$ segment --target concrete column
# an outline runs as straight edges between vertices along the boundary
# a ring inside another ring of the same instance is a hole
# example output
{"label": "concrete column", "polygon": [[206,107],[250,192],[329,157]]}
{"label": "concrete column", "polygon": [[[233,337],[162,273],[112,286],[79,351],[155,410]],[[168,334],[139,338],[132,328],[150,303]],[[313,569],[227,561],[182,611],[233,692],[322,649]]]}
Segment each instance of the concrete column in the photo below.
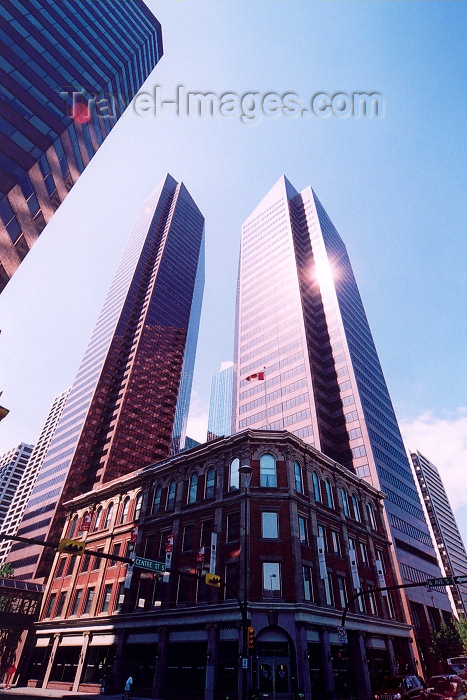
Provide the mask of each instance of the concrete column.
{"label": "concrete column", "polygon": [[205,700],[213,700],[214,696],[215,682],[218,658],[218,630],[217,625],[209,625],[208,630],[207,661],[206,670]]}
{"label": "concrete column", "polygon": [[54,633],[54,640],[51,653],[49,657],[48,665],[44,677],[42,685],[43,688],[47,688],[48,683],[53,664],[56,652],[60,641],[60,637],[61,637],[60,633]]}
{"label": "concrete column", "polygon": [[359,697],[371,697],[371,687],[368,669],[364,637],[363,633],[357,633],[356,636],[352,635],[354,642],[352,645],[352,661],[354,669],[357,686],[357,693]]}
{"label": "concrete column", "polygon": [[393,641],[391,637],[387,637],[387,645],[389,657],[391,672],[392,675],[396,675],[398,674],[398,670],[396,661],[394,651]]}
{"label": "concrete column", "polygon": [[90,640],[90,632],[86,630],[83,634],[83,641],[82,648],[80,654],[75,677],[72,690],[77,693],[80,682],[86,655]]}
{"label": "concrete column", "polygon": [[159,628],[159,635],[156,661],[152,694],[153,699],[161,697],[161,692],[163,684],[166,662],[168,638],[169,636],[167,628]]}
{"label": "concrete column", "polygon": [[322,657],[325,680],[326,698],[335,698],[334,682],[331,653],[329,631],[323,628],[322,633]]}
{"label": "concrete column", "polygon": [[309,668],[309,662],[307,638],[307,633],[306,628],[303,624],[297,623],[296,647],[297,659],[298,687],[303,689],[305,700],[311,700],[312,696]]}

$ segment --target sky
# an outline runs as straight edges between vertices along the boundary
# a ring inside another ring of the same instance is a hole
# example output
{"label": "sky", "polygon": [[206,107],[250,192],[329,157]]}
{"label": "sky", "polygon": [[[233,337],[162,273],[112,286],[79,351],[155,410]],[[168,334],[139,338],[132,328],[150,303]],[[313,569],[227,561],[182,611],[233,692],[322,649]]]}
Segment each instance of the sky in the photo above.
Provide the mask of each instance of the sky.
{"label": "sky", "polygon": [[[465,481],[467,458],[467,305],[465,263],[467,255],[465,179],[466,175],[467,55],[465,51],[466,2],[313,2],[289,0],[203,0],[146,0],[162,25],[165,54],[141,90],[148,97],[129,107],[0,296],[0,401],[11,413],[0,424],[0,453],[23,441],[35,443],[54,397],[72,383],[138,210],[167,172],[184,182],[206,218],[206,281],[188,434],[201,441],[205,440],[211,375],[232,358],[236,277],[241,224],[283,173],[299,191],[311,184],[346,244],[406,446],[421,452],[439,468],[464,538],[467,543],[467,491]],[[189,117],[166,106],[156,115],[150,107],[157,93],[165,101],[175,100],[178,91],[212,93],[216,96],[253,94],[256,105],[267,95],[295,95],[307,112],[301,116],[283,113],[256,118],[238,114]],[[371,118],[334,114],[319,116],[311,111],[311,97],[334,94],[379,93],[385,111]]]}

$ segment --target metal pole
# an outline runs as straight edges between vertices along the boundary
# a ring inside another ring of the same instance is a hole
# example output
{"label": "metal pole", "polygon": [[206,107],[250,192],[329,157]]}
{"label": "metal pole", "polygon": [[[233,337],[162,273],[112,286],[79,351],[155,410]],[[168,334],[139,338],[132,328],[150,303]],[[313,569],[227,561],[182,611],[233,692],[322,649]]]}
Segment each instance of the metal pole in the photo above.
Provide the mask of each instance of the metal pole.
{"label": "metal pole", "polygon": [[247,528],[248,522],[248,512],[247,508],[248,500],[248,488],[251,475],[253,470],[247,463],[239,467],[239,473],[243,478],[243,526],[243,599],[241,607],[242,619],[242,685],[241,696],[242,700],[247,700],[248,685],[249,658],[248,653],[248,616],[247,612],[248,604],[248,536]]}

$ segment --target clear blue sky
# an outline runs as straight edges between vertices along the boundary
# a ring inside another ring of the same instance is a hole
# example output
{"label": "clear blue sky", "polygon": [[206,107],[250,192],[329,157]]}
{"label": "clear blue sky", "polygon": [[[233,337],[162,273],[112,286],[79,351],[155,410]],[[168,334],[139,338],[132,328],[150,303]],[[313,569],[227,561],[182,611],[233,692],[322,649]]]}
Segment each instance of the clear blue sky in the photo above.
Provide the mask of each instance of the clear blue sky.
{"label": "clear blue sky", "polygon": [[72,382],[138,209],[166,171],[183,180],[206,217],[207,275],[189,434],[201,440],[205,434],[210,378],[232,354],[236,272],[241,223],[283,172],[298,190],[311,184],[346,242],[389,388],[409,448],[420,450],[439,467],[467,540],[467,491],[464,478],[467,458],[466,342],[467,338],[466,251],[466,60],[467,3],[463,2],[307,2],[258,0],[206,2],[146,0],[162,24],[165,55],[143,88],[150,93],[161,84],[164,100],[174,99],[178,84],[190,92],[297,93],[304,105],[314,93],[378,92],[385,98],[384,118],[264,117],[253,126],[237,118],[179,117],[168,111],[159,116],[139,116],[129,108],[0,297],[0,387],[10,414],[0,425],[0,453],[20,441],[35,442],[53,397]]}

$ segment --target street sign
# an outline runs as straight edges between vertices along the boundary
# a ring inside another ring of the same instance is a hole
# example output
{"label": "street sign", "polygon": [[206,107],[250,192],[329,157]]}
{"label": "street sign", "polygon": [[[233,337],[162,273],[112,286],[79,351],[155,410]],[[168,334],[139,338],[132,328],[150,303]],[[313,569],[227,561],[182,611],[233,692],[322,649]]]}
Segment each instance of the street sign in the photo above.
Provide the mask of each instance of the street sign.
{"label": "street sign", "polygon": [[467,583],[467,575],[460,575],[454,577],[454,583],[458,584],[462,584]]}
{"label": "street sign", "polygon": [[337,630],[339,641],[339,643],[343,644],[347,644],[348,643],[346,627],[338,626]]}
{"label": "street sign", "polygon": [[453,577],[448,576],[446,577],[445,577],[429,579],[426,581],[426,585],[431,587],[435,587],[453,585],[454,581],[453,582]]}
{"label": "street sign", "polygon": [[147,570],[161,572],[165,572],[165,565],[164,563],[149,559],[136,556],[134,562],[134,567],[141,568]]}

